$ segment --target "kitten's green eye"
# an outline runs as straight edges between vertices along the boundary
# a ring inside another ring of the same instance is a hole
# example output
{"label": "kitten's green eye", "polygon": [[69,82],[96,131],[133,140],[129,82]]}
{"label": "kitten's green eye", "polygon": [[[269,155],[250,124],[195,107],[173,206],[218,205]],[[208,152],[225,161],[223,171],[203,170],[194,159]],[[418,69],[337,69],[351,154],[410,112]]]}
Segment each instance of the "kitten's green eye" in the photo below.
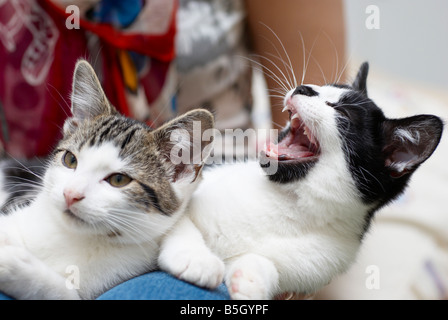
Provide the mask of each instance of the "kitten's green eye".
{"label": "kitten's green eye", "polygon": [[111,186],[119,188],[123,187],[129,184],[132,180],[133,179],[124,174],[117,173],[111,175],[105,179]]}
{"label": "kitten's green eye", "polygon": [[77,165],[77,160],[73,153],[69,152],[71,151],[66,151],[63,156],[62,159],[62,163],[68,168],[72,169],[76,169]]}

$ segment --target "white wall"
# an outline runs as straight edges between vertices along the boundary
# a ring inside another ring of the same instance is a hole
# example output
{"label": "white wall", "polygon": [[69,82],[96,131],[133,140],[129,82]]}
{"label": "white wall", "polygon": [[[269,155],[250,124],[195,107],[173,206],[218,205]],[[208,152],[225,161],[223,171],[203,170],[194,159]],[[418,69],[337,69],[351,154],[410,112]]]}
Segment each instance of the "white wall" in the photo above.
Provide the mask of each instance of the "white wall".
{"label": "white wall", "polygon": [[[347,56],[356,62],[368,60],[373,68],[391,73],[400,77],[406,78],[414,82],[422,82],[443,88],[448,90],[448,1],[444,0],[345,0],[345,7],[347,38]],[[366,13],[366,8],[370,5],[374,5],[378,8],[379,16],[379,29],[368,29],[365,24],[371,13]]]}

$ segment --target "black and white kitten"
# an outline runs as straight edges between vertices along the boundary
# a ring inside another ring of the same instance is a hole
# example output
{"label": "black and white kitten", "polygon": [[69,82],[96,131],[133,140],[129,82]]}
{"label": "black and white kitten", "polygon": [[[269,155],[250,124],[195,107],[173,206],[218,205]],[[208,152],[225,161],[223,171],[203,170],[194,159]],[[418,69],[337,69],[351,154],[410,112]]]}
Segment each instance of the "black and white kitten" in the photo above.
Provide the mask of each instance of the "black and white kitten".
{"label": "black and white kitten", "polygon": [[[260,164],[256,161],[219,166],[204,172],[204,179],[193,195],[187,213],[164,240],[158,264],[165,270],[180,278],[198,285],[213,288],[224,279],[232,299],[270,299],[285,292],[312,293],[326,285],[336,276],[347,270],[354,261],[374,213],[403,192],[412,174],[433,152],[441,138],[444,123],[434,115],[419,115],[401,119],[387,119],[381,110],[367,95],[366,82],[369,64],[363,63],[352,85],[302,85],[290,91],[284,99],[284,111],[290,112],[290,121],[279,137],[278,143],[270,143],[262,153]],[[267,173],[271,167],[276,167],[277,171]]]}
{"label": "black and white kitten", "polygon": [[[159,241],[182,214],[199,181],[200,165],[173,164],[169,159],[174,142],[171,140],[173,131],[185,133],[186,137],[192,136],[193,122],[198,121],[204,130],[213,128],[213,117],[210,112],[203,110],[194,110],[154,130],[141,123],[120,115],[108,101],[91,66],[86,61],[79,61],[76,66],[73,80],[72,115],[64,124],[62,139],[49,159],[45,173],[28,205],[14,206],[0,216],[0,291],[17,299],[91,299],[121,282],[156,268]],[[207,158],[207,150],[203,149],[202,155]],[[3,174],[12,173],[4,167]]]}

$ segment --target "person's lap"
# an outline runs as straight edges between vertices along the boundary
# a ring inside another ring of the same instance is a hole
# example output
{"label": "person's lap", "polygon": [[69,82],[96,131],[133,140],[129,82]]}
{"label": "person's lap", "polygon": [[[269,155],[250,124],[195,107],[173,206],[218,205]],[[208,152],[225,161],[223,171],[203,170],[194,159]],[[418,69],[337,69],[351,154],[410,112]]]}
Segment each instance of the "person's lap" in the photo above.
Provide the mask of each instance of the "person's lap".
{"label": "person's lap", "polygon": [[13,299],[5,294],[4,295],[1,291],[0,294],[0,300],[13,300]]}
{"label": "person's lap", "polygon": [[98,298],[100,300],[223,300],[230,299],[227,289],[223,283],[216,290],[210,290],[198,287],[186,282],[179,280],[164,272],[156,271],[129,280],[107,291]]}
{"label": "person's lap", "polygon": [[[227,289],[223,283],[216,290],[209,290],[195,286],[186,282],[179,280],[164,272],[157,271],[142,275],[127,281],[107,291],[98,297],[98,300],[225,300],[230,299]],[[0,292],[0,300],[11,300],[10,297]]]}

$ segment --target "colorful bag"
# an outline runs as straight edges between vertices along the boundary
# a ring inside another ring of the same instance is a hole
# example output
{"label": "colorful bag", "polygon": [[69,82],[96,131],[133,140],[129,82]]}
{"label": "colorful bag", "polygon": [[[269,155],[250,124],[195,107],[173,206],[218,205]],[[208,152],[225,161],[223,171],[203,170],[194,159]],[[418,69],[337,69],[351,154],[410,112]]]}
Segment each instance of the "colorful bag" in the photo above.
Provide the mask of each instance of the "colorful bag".
{"label": "colorful bag", "polygon": [[[87,12],[82,13],[79,20],[79,28],[68,28],[67,21],[76,20],[76,12],[67,11],[63,1],[35,0],[0,0],[0,117],[1,139],[4,150],[13,157],[22,157],[45,156],[50,152],[60,137],[63,122],[70,113],[70,97],[72,76],[75,63],[80,58],[85,58],[91,62],[98,74],[106,94],[113,105],[124,114],[146,120],[155,126],[173,116],[173,111],[160,99],[170,74],[171,63],[175,56],[174,43],[176,27],[177,0],[126,1],[126,5],[133,3],[140,6],[134,19],[125,26],[118,26],[113,19],[114,15],[104,13],[113,13],[113,7],[122,5],[123,1],[109,0],[97,1],[96,7]],[[129,104],[133,95],[143,94],[145,111],[135,111]],[[93,12],[100,13],[92,21],[85,18]],[[80,6],[86,1],[79,1]]]}

